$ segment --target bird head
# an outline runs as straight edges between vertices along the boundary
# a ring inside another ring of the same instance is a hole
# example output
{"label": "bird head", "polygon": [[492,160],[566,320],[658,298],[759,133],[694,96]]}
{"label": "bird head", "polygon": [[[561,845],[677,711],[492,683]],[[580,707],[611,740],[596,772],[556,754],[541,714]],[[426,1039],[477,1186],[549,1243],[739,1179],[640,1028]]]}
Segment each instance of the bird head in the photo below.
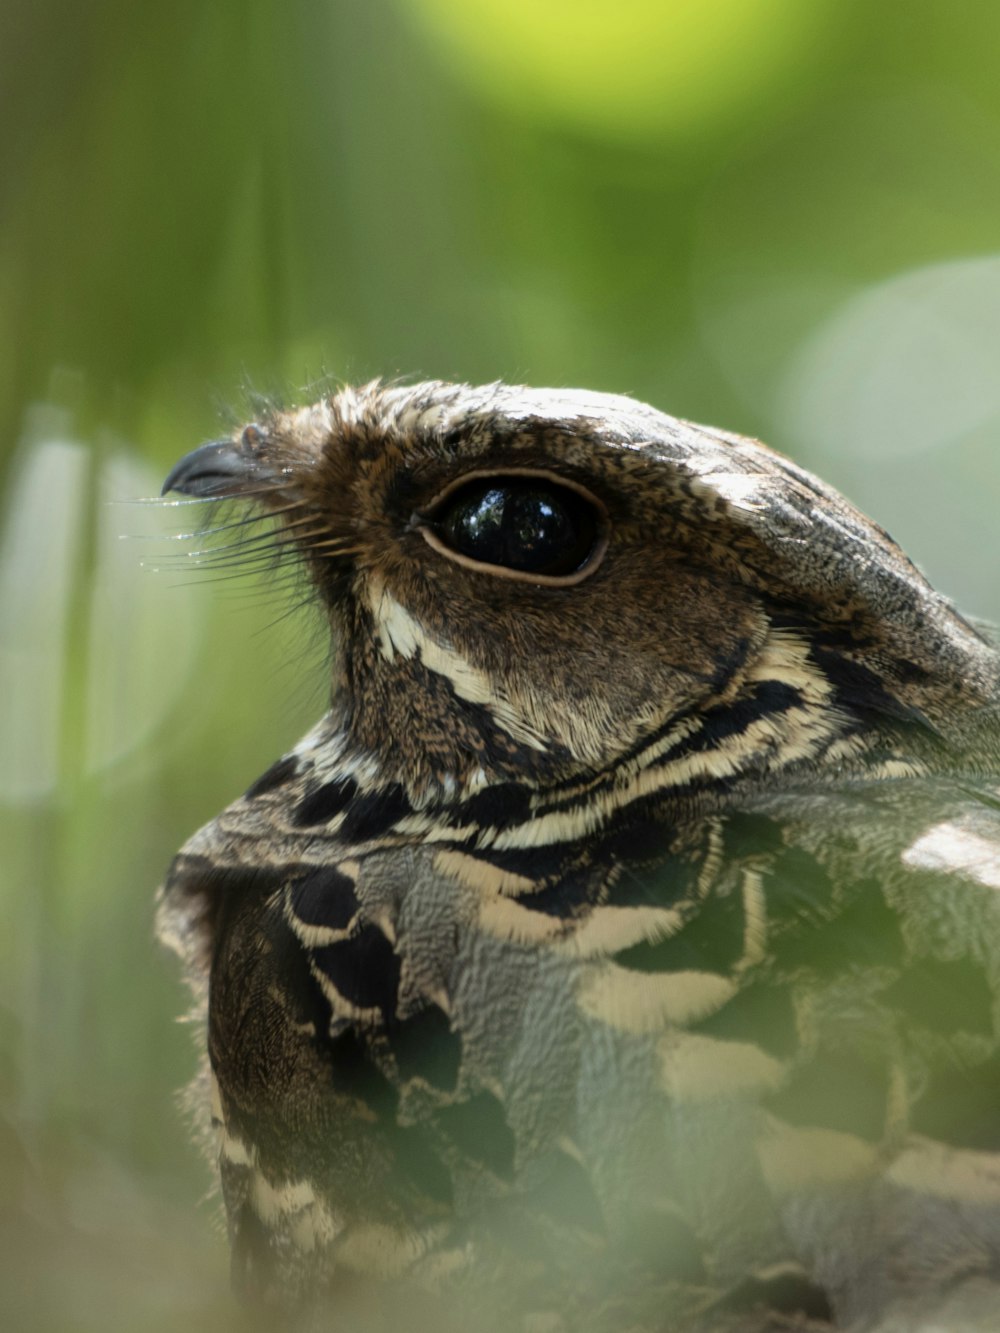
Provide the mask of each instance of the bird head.
{"label": "bird head", "polygon": [[275,412],[182,458],[163,487],[186,495],[244,500],[275,517],[278,538],[304,561],[334,633],[332,714],[356,754],[370,756],[386,778],[403,783],[412,800],[512,780],[538,787],[629,770],[653,749],[683,759],[682,782],[724,781],[828,763],[918,761],[921,746],[940,742],[958,689],[974,699],[996,688],[996,655],[925,581],[884,532],[813,476],[756,442],[684,422],[623,397],[586,392],[428,383],[405,387],[375,383],[338,392],[302,409]]}

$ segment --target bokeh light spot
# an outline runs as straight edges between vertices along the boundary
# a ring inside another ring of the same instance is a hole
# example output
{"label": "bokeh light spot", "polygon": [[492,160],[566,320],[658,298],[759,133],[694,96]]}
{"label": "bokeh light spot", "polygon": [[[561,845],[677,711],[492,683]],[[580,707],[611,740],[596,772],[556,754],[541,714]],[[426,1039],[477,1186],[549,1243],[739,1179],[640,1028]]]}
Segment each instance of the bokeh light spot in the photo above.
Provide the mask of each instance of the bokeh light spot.
{"label": "bokeh light spot", "polygon": [[808,339],[791,362],[774,401],[772,439],[809,466],[823,469],[824,476],[880,520],[939,588],[966,610],[992,620],[1000,619],[1000,605],[995,556],[989,552],[1000,498],[995,461],[1000,428],[1000,254],[919,267],[849,297]]}
{"label": "bokeh light spot", "polygon": [[438,49],[472,87],[524,117],[560,121],[586,133],[606,137],[687,136],[714,121],[726,120],[753,99],[766,99],[769,84],[800,74],[809,54],[820,50],[836,8],[826,0],[804,5],[795,0],[620,0],[614,7],[597,0],[407,0]]}
{"label": "bokeh light spot", "polygon": [[813,334],[793,362],[779,397],[779,414],[785,434],[814,450],[874,459],[901,458],[946,445],[1000,417],[1000,256],[994,255],[922,267],[865,290],[847,302]]}

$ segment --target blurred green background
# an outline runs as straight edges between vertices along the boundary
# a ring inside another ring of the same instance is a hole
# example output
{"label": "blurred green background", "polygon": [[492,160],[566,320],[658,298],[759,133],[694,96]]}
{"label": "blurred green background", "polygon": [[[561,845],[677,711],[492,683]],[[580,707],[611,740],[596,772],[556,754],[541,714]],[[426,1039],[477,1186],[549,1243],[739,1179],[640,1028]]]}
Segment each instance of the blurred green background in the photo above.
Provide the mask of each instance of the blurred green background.
{"label": "blurred green background", "polygon": [[308,399],[315,379],[395,375],[568,384],[632,393],[672,412],[762,436],[839,485],[894,533],[942,589],[973,613],[1000,621],[996,518],[1000,496],[1000,81],[1000,7],[980,3],[873,5],[862,0],[250,0],[142,6],[120,0],[7,0],[0,54],[0,422],[4,525],[0,546],[0,826],[3,843],[0,954],[0,1326],[7,1330],[222,1329],[233,1325],[217,1206],[174,1099],[194,1064],[178,970],[152,940],[152,892],[174,849],[294,740],[323,708],[324,645],[308,615],[289,618],[279,590],[180,570],[190,509],[145,505],[172,460],[218,430],[220,404],[240,412],[249,389]]}

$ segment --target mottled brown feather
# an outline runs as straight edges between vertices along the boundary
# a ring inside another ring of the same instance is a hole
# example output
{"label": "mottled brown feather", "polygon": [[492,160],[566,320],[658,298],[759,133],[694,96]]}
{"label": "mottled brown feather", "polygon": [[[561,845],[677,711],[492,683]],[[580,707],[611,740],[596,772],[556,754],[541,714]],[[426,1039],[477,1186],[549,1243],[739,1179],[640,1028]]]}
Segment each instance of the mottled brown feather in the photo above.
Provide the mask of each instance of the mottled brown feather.
{"label": "mottled brown feather", "polygon": [[[160,897],[160,934],[181,953],[205,1013],[215,1143],[239,1292],[305,1327],[651,1330],[896,1329],[918,1309],[945,1311],[950,1329],[978,1329],[1000,1294],[1000,654],[924,580],[887,535],[820,481],[758,443],[679,421],[624,398],[562,390],[374,383],[271,418],[181,460],[167,486],[246,500],[268,514],[308,572],[333,634],[330,710],[311,733],[179,852]],[[443,496],[480,475],[555,478],[592,499],[597,544],[578,574],[548,578],[455,557],[428,527]]]}

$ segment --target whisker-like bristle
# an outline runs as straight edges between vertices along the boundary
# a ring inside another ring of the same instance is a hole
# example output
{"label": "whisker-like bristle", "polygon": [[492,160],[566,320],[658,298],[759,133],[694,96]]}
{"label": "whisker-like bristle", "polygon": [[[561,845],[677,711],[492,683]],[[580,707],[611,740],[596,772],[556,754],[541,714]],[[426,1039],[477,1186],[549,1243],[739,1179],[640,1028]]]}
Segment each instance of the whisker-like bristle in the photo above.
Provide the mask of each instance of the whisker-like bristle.
{"label": "whisker-like bristle", "polygon": [[[305,514],[301,518],[291,521],[284,521],[279,525],[275,525],[269,528],[266,533],[262,533],[247,540],[256,541],[264,537],[299,527],[311,522],[315,523],[317,519],[315,515]],[[230,525],[220,525],[216,528],[203,530],[198,535],[212,535],[217,532],[221,532],[231,529],[235,529],[243,525],[237,523]],[[325,526],[321,526],[317,531],[326,531]],[[259,516],[264,519],[269,519],[270,515]],[[240,543],[232,543],[236,545]]]}
{"label": "whisker-like bristle", "polygon": [[251,526],[302,508],[302,502],[296,501],[277,509],[264,512],[252,511],[230,522],[219,524],[212,527],[200,528],[197,535],[213,535],[217,533]]}
{"label": "whisker-like bristle", "polygon": [[113,497],[106,502],[113,505],[134,505],[143,506],[148,505],[162,507],[180,507],[188,505],[203,504],[212,497],[190,496],[154,496],[141,497]]}
{"label": "whisker-like bristle", "polygon": [[[278,567],[284,552],[270,548],[265,548],[248,556],[239,553],[227,555],[220,558],[207,557],[192,563],[194,567],[207,572],[219,569],[238,569],[248,573],[264,570],[272,570]],[[181,562],[174,562],[172,567],[178,571],[182,568],[192,568],[192,564],[185,565]]]}
{"label": "whisker-like bristle", "polygon": [[310,521],[315,522],[315,516],[307,516],[297,522],[216,546],[201,548],[183,553],[182,560],[201,560],[207,563],[219,556],[227,556],[231,553],[236,553],[244,557],[257,555],[262,551],[277,552],[284,548],[294,547],[327,530],[324,524],[313,531],[300,534],[289,534],[288,530]]}
{"label": "whisker-like bristle", "polygon": [[222,492],[194,496],[169,494],[161,497],[150,497],[148,501],[166,507],[178,507],[188,505],[219,505],[250,500],[257,500],[280,491],[281,487],[280,482],[268,481],[257,485],[241,487],[237,495]]}
{"label": "whisker-like bristle", "polygon": [[[311,543],[309,549],[315,550],[324,547],[345,547],[353,538],[341,537],[339,538],[332,538],[319,542]],[[348,549],[355,550],[361,549],[354,545]]]}
{"label": "whisker-like bristle", "polygon": [[314,533],[309,531],[298,534],[290,534],[280,530],[274,531],[254,537],[246,541],[236,541],[216,547],[208,547],[188,552],[182,557],[179,552],[175,558],[186,559],[197,559],[200,563],[208,564],[220,559],[246,562],[268,557],[277,557],[287,551],[299,553],[313,549],[312,536],[326,530],[318,527]]}
{"label": "whisker-like bristle", "polygon": [[310,593],[293,603],[279,615],[262,627],[262,631],[269,631],[298,614],[305,609],[315,605],[315,597]]}
{"label": "whisker-like bristle", "polygon": [[[268,569],[249,570],[242,567],[230,567],[227,571],[223,568],[204,575],[200,570],[197,578],[180,579],[176,582],[171,583],[171,587],[191,587],[246,579],[249,574],[272,572]],[[294,579],[290,578],[285,582],[276,581],[268,583],[267,590],[269,595],[274,592],[283,592],[300,584],[301,574],[297,574]],[[176,570],[153,567],[153,572],[165,574],[177,574]]]}
{"label": "whisker-like bristle", "polygon": [[327,543],[321,543],[314,545],[307,545],[302,547],[302,555],[313,554],[325,559],[334,560],[361,553],[364,548],[359,545],[337,547],[333,549],[325,549]]}

